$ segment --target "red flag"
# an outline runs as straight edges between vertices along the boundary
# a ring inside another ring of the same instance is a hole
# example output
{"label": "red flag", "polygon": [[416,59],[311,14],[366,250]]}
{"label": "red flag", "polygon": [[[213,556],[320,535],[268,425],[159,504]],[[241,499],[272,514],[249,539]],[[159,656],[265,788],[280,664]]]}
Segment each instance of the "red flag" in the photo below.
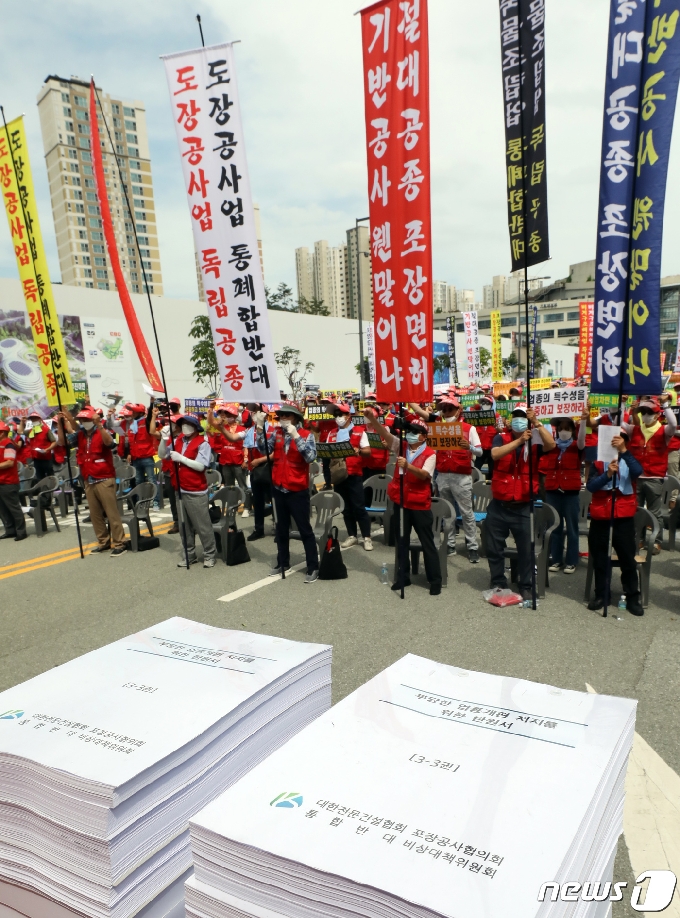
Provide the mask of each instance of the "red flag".
{"label": "red flag", "polygon": [[103,168],[97,116],[97,105],[93,79],[90,88],[90,102],[91,148],[98,201],[107,249],[125,318],[139,359],[150,386],[157,391],[163,391],[163,386],[146,342],[133,305],[120,264],[112,220],[108,200]]}
{"label": "red flag", "polygon": [[381,0],[361,11],[365,91],[365,105],[373,280],[376,380],[380,400],[401,402],[430,400],[432,391],[432,322],[433,318],[430,197],[429,118],[429,82],[427,0]]}

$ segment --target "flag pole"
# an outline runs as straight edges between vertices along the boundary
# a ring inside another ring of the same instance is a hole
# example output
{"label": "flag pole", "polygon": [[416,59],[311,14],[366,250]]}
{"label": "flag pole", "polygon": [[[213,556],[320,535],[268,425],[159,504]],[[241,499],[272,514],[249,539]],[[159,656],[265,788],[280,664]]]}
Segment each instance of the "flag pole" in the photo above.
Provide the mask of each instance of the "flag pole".
{"label": "flag pole", "polygon": [[[405,533],[404,512],[404,470],[398,466],[399,472],[399,489],[400,493],[399,508],[399,546],[397,555],[398,557],[398,572],[400,591],[400,598],[404,600],[405,579],[404,560],[404,537]],[[404,403],[400,401],[399,406],[400,425],[399,426],[399,457],[401,458],[403,451],[403,441]]]}
{"label": "flag pole", "polygon": [[197,13],[196,18],[198,25],[201,39],[201,43],[202,47],[205,47],[205,43],[204,38],[202,27],[201,16]]}
{"label": "flag pole", "polygon": [[[71,451],[63,424],[63,419],[60,415],[58,423],[61,428],[64,438],[64,444],[66,449],[67,467],[73,495],[74,512],[80,556],[84,560],[84,554],[76,495],[73,489],[73,480],[70,461]],[[3,125],[18,187],[18,180],[16,162],[5,116],[4,107],[0,105]],[[55,386],[59,415],[63,414],[60,390],[55,369],[51,346],[49,350],[52,372],[55,382]],[[36,288],[39,289],[37,273],[35,266],[35,258],[32,246],[29,246]],[[19,196],[25,226],[29,225],[27,218],[23,196],[19,187]],[[38,502],[35,510],[40,510],[41,498],[38,494]]]}
{"label": "flag pole", "polygon": [[[166,404],[168,408],[168,423],[171,446],[175,447],[172,435],[172,421],[170,417],[168,391],[150,291],[134,218],[130,203],[126,184],[124,183],[110,130],[104,114],[98,90],[92,77],[91,85],[96,97],[103,122],[117,169],[121,190],[124,196],[135,240],[135,246],[142,272],[144,286],[147,296],[154,338],[158,355],[161,378]],[[190,572],[190,566],[186,536],[186,525],[182,497],[182,492],[177,463],[173,463],[179,500],[178,507],[178,514],[182,539],[185,551],[186,569]],[[97,124],[93,124],[90,130],[94,133]]]}

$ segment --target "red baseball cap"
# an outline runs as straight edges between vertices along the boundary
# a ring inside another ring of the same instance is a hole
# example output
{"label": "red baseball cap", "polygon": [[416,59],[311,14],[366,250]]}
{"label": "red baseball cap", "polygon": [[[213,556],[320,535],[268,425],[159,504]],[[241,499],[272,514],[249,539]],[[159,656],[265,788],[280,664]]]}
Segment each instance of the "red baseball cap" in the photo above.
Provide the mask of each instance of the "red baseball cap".
{"label": "red baseball cap", "polygon": [[97,415],[95,409],[90,406],[86,406],[76,415],[76,419],[93,420]]}

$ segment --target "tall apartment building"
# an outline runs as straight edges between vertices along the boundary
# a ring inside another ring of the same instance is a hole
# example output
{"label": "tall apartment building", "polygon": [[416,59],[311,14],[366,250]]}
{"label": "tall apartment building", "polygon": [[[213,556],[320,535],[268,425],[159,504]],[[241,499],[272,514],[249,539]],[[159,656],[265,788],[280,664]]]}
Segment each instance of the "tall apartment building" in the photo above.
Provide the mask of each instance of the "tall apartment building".
{"label": "tall apartment building", "polygon": [[[37,98],[49,183],[62,280],[63,284],[102,289],[116,289],[106,249],[97,199],[90,149],[89,83],[74,77],[67,79],[53,75],[47,77]],[[142,270],[143,266],[151,294],[162,295],[163,290],[144,103],[113,98],[99,89],[104,116],[115,146],[115,154],[99,114],[99,127],[107,192],[122,270],[131,291],[142,292],[144,285]],[[118,169],[130,201],[131,215],[127,208]],[[134,228],[139,240],[142,265],[135,245]]]}
{"label": "tall apartment building", "polygon": [[462,312],[465,311],[470,311],[474,310],[475,304],[475,297],[474,290],[468,289],[456,289],[456,311]]}
{"label": "tall apartment building", "polygon": [[295,250],[297,293],[299,299],[303,298],[308,301],[315,299],[323,302],[332,317],[349,317],[347,250],[347,245],[343,243],[336,247],[329,246],[326,240],[315,241],[313,253],[306,247],[300,247]]}
{"label": "tall apartment building", "polygon": [[433,280],[433,310],[435,314],[448,312],[448,284],[444,281]]}
{"label": "tall apartment building", "polygon": [[373,292],[370,237],[369,228],[363,224],[347,230],[347,266],[348,288],[348,318],[359,318],[359,292],[360,290],[362,320],[369,322],[373,320]]}

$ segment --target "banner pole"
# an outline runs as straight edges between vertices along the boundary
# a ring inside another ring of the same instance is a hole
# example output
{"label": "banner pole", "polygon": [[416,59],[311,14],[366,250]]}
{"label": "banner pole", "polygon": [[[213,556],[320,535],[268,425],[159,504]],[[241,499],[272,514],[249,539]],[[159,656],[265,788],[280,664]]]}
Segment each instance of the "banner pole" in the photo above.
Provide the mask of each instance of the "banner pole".
{"label": "banner pole", "polygon": [[[58,421],[64,437],[64,444],[66,449],[67,465],[73,495],[74,511],[78,542],[81,559],[84,559],[84,554],[76,496],[73,490],[73,482],[70,461],[71,451],[63,424],[63,420],[61,416]],[[5,116],[4,107],[0,104],[0,112],[13,166],[15,176],[18,182],[16,163]],[[55,381],[55,388],[59,413],[63,414],[60,390],[54,364],[51,346],[49,351],[53,377]],[[39,288],[33,251],[33,247],[29,246],[36,288]],[[29,225],[26,213],[23,195],[19,193],[20,202],[25,225]],[[38,503],[35,509],[40,511],[40,495],[38,495]]]}
{"label": "banner pole", "polygon": [[[404,600],[405,579],[404,560],[404,537],[405,533],[404,514],[404,471],[399,467],[399,487],[400,493],[399,526],[398,571],[400,590],[400,598]],[[403,447],[403,435],[404,403],[400,401],[399,406],[400,425],[399,430],[399,457],[402,457]]]}
{"label": "banner pole", "polygon": [[203,32],[202,27],[201,18],[202,17],[198,14],[197,13],[196,18],[198,25],[200,34],[201,42],[202,47],[205,47],[205,44]]}
{"label": "banner pole", "polygon": [[[153,331],[159,361],[159,365],[165,400],[168,407],[168,424],[171,447],[175,448],[172,433],[172,422],[169,411],[169,400],[168,391],[150,291],[141,251],[132,209],[131,209],[126,185],[123,180],[118,160],[108,124],[105,117],[94,79],[92,78],[91,85],[96,97],[103,122],[115,162],[121,189],[124,196],[133,231],[136,249],[142,272],[144,285],[147,296]],[[190,567],[186,534],[186,527],[178,465],[173,462],[179,499],[178,508],[178,515],[182,539],[185,551],[186,569],[190,572]],[[96,122],[91,129],[94,134]]]}

